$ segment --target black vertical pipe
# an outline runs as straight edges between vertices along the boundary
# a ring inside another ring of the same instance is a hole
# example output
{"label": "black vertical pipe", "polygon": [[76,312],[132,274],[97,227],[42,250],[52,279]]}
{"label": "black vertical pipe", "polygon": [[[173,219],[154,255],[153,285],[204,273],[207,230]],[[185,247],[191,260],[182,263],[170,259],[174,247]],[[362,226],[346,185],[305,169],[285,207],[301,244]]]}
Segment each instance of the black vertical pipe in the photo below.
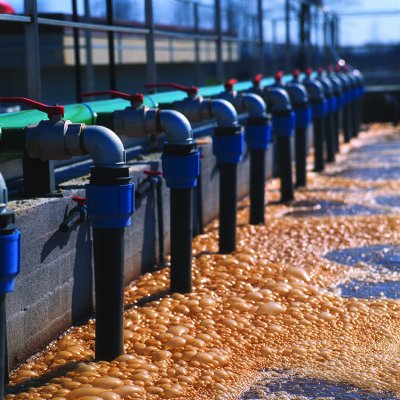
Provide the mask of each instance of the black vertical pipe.
{"label": "black vertical pipe", "polygon": [[203,206],[202,185],[201,166],[201,162],[200,165],[200,172],[199,176],[197,180],[196,193],[197,214],[196,223],[197,224],[196,231],[197,234],[202,234],[204,233],[203,212]]}
{"label": "black vertical pipe", "polygon": [[219,226],[219,252],[223,254],[228,254],[232,252],[236,249],[236,217],[237,195],[237,163],[225,163],[223,164],[219,164],[219,171],[220,175],[219,182],[219,209],[220,213]]}
{"label": "black vertical pipe", "polygon": [[335,148],[335,152],[338,153],[340,149],[340,114],[338,109],[334,114],[333,118],[334,120],[334,136]]}
{"label": "black vertical pipe", "polygon": [[343,110],[343,125],[344,141],[345,143],[349,143],[351,138],[351,116],[350,105],[347,101],[346,103]]}
{"label": "black vertical pipe", "polygon": [[324,118],[313,118],[314,142],[314,171],[319,172],[324,171],[324,143],[325,129]]}
{"label": "black vertical pipe", "polygon": [[7,324],[7,317],[4,324],[5,336],[5,352],[4,371],[4,385],[8,385],[9,383],[9,362],[8,343]]}
{"label": "black vertical pipe", "polygon": [[291,138],[287,136],[277,136],[276,141],[277,150],[278,158],[278,163],[279,173],[281,185],[281,201],[286,202],[290,201],[294,199],[294,191],[292,177],[292,171],[291,142]]}
{"label": "black vertical pipe", "polygon": [[0,399],[4,399],[4,389],[6,369],[6,294],[0,294],[0,378]]}
{"label": "black vertical pipe", "polygon": [[156,185],[157,211],[158,228],[159,250],[159,268],[163,268],[165,265],[165,254],[164,231],[163,208],[162,186],[161,182]]}
{"label": "black vertical pipe", "polygon": [[[109,68],[109,85],[111,90],[117,90],[116,77],[115,53],[114,32],[108,31],[107,35],[108,41]],[[112,26],[114,22],[113,4],[113,0],[106,0],[107,25]]]}
{"label": "black vertical pipe", "polygon": [[170,206],[171,236],[170,251],[171,256],[170,279],[170,288],[171,292],[187,293],[191,291],[192,287],[192,276],[191,272],[192,258],[192,237],[193,223],[192,219],[193,211],[193,188],[176,189],[170,188]]}
{"label": "black vertical pipe", "polygon": [[335,160],[335,148],[334,117],[332,112],[330,112],[326,115],[325,120],[325,131],[327,156],[326,161],[329,162],[334,162]]}
{"label": "black vertical pipe", "polygon": [[109,229],[93,228],[94,267],[96,292],[95,294],[96,308],[96,335],[95,342],[96,358],[100,360],[111,361],[123,353],[123,322],[124,300],[124,232],[125,228],[113,228]]}
{"label": "black vertical pipe", "polygon": [[[74,48],[75,70],[75,78],[76,96],[77,102],[81,102],[80,94],[82,91],[81,65],[80,50],[79,33],[79,29],[73,27],[73,38]],[[72,18],[74,22],[78,22],[78,15],[77,0],[72,0]]]}
{"label": "black vertical pipe", "polygon": [[301,187],[306,186],[306,168],[307,146],[307,129],[303,127],[297,127],[295,133],[295,151],[296,173],[296,186]]}
{"label": "black vertical pipe", "polygon": [[250,224],[256,225],[257,224],[264,224],[264,210],[265,198],[264,194],[265,182],[265,149],[251,149],[250,152]]}
{"label": "black vertical pipe", "polygon": [[357,99],[353,99],[351,103],[351,111],[352,129],[352,137],[357,137],[358,135],[357,116],[357,104],[358,100]]}

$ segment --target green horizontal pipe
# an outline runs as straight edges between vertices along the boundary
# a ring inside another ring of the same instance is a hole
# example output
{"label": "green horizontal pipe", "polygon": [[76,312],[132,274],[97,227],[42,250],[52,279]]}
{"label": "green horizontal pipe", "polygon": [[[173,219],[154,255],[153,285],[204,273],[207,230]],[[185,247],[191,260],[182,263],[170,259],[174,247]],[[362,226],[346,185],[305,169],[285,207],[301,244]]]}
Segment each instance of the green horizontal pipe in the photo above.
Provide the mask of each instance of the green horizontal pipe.
{"label": "green horizontal pipe", "polygon": [[[0,161],[21,157],[24,153],[24,128],[31,124],[36,124],[47,117],[45,114],[36,110],[28,110],[12,113],[0,114],[0,128],[2,131],[0,134]],[[128,101],[120,99],[110,99],[77,104],[66,105],[64,118],[75,123],[95,124],[97,119],[98,114],[102,114],[111,113],[116,110],[122,110],[131,104]],[[186,93],[176,90],[153,94],[146,95],[143,104],[150,107],[156,107],[161,104],[182,100],[187,97]],[[199,87],[199,95],[207,97],[218,95],[225,90],[223,85]],[[245,91],[251,89],[253,85],[252,81],[243,81],[235,84],[235,90],[240,91]],[[262,88],[272,84],[276,81],[272,77],[268,77],[261,80],[260,85]],[[285,75],[282,79],[283,83],[289,82],[292,78],[292,75]],[[104,120],[102,115],[99,122]],[[304,78],[304,73],[300,78]]]}

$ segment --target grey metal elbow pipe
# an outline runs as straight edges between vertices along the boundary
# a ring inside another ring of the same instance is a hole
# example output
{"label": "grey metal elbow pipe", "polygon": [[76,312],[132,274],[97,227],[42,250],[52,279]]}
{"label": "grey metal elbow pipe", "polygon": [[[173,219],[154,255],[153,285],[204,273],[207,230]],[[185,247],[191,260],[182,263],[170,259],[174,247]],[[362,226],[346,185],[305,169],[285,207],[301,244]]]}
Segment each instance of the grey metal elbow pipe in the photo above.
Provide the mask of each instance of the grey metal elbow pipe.
{"label": "grey metal elbow pipe", "polygon": [[268,88],[266,93],[266,97],[267,103],[271,108],[271,112],[278,111],[291,111],[292,107],[291,102],[289,96],[287,92],[281,88]]}
{"label": "grey metal elbow pipe", "polygon": [[[210,113],[212,117],[216,120],[219,127],[226,127],[235,125],[237,122],[237,113],[233,105],[229,102],[225,100],[221,99],[211,99],[210,102]],[[207,104],[206,101],[203,101],[202,104]]]}
{"label": "grey metal elbow pipe", "polygon": [[171,110],[161,110],[159,113],[159,120],[160,126],[165,134],[167,138],[169,143],[174,144],[184,144],[193,142],[193,132],[190,124],[187,118],[179,112]]}
{"label": "grey metal elbow pipe", "polygon": [[250,117],[254,117],[258,118],[261,117],[265,117],[266,113],[266,106],[264,101],[260,95],[253,93],[247,93],[242,95],[242,100],[243,108],[248,112]]}
{"label": "grey metal elbow pipe", "polygon": [[85,126],[84,125],[82,134],[83,136],[83,145],[87,153],[91,155],[95,166],[111,166],[122,163],[125,163],[126,159],[124,147],[121,140],[114,132],[107,128],[95,125]]}

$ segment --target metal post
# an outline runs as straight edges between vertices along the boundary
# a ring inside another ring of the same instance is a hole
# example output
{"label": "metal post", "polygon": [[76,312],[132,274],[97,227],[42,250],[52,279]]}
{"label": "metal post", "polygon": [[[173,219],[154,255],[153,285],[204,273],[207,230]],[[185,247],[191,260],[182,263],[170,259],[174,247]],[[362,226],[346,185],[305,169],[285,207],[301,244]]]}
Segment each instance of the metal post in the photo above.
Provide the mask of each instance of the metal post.
{"label": "metal post", "polygon": [[224,68],[222,54],[222,17],[221,4],[221,0],[214,0],[215,25],[215,29],[217,37],[216,42],[216,79],[218,83],[222,83],[224,79]]}
{"label": "metal post", "polygon": [[305,70],[309,66],[308,47],[310,43],[310,24],[311,20],[310,15],[310,5],[308,4],[302,3],[301,7],[300,16],[300,58],[299,63],[300,69]]}
{"label": "metal post", "polygon": [[[75,80],[76,96],[77,102],[81,101],[80,97],[80,93],[82,93],[82,86],[81,69],[80,46],[79,29],[75,28],[73,30],[74,58],[75,60]],[[72,18],[74,22],[78,22],[78,17],[77,0],[72,0]]]}
{"label": "metal post", "polygon": [[330,60],[329,54],[328,35],[328,26],[329,22],[328,17],[328,13],[324,12],[323,17],[323,30],[324,50],[324,64],[326,67],[329,63],[329,58]]}
{"label": "metal post", "polygon": [[[92,37],[91,30],[87,29],[85,31],[85,41],[86,53],[85,84],[85,90],[88,92],[94,91],[95,87],[94,80],[94,73],[92,53]],[[90,0],[84,0],[84,10],[85,18],[86,22],[90,22]]]}
{"label": "metal post", "polygon": [[155,43],[154,28],[153,5],[153,0],[145,0],[145,22],[146,28],[150,31],[146,36],[146,47],[147,69],[147,82],[156,82],[157,80],[156,66],[155,53]]}
{"label": "metal post", "polygon": [[[200,85],[201,83],[201,76],[200,55],[200,41],[198,37],[199,36],[196,36],[194,43],[195,59],[195,77],[196,85]],[[194,25],[195,34],[199,35],[199,5],[196,1],[193,5]]]}
{"label": "metal post", "polygon": [[[110,31],[107,33],[108,43],[109,69],[109,88],[112,90],[117,90],[116,77],[115,53],[114,32]],[[112,26],[114,22],[113,11],[113,0],[106,0],[107,25]]]}
{"label": "metal post", "polygon": [[286,36],[285,43],[285,64],[287,72],[292,70],[291,61],[291,49],[290,28],[290,0],[285,0],[285,38]]}
{"label": "metal post", "polygon": [[264,73],[264,60],[265,56],[264,41],[264,35],[263,24],[264,18],[262,0],[258,0],[257,2],[258,12],[258,41],[259,63],[259,68],[260,72]]}
{"label": "metal post", "polygon": [[[32,19],[31,23],[25,24],[26,63],[27,73],[28,97],[40,101],[42,96],[40,58],[39,33],[37,6],[37,0],[24,0],[24,14],[30,16]],[[36,195],[47,194],[55,191],[54,170],[54,165],[53,161],[42,161],[39,159],[35,159],[28,157],[23,157],[24,190],[25,194],[32,195]]]}

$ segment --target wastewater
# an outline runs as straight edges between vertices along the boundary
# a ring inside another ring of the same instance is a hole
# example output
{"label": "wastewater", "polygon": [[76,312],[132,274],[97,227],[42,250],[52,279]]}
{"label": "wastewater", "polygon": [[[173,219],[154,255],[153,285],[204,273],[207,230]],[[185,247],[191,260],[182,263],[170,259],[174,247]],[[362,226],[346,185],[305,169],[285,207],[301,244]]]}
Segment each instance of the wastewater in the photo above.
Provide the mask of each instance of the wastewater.
{"label": "wastewater", "polygon": [[[311,174],[307,190],[296,192],[297,206],[278,204],[277,181],[270,181],[267,187],[270,204],[266,209],[266,224],[258,226],[249,225],[248,199],[243,201],[238,213],[237,250],[229,255],[218,254],[218,226],[216,220],[208,225],[204,233],[193,240],[193,291],[188,294],[165,294],[169,285],[169,268],[145,274],[131,283],[125,290],[125,302],[128,306],[124,316],[124,354],[110,362],[94,360],[94,319],[70,329],[41,352],[22,364],[11,373],[6,399],[104,400],[139,399],[221,400],[278,399],[398,399],[400,395],[400,337],[400,302],[384,286],[376,286],[363,296],[364,285],[400,281],[400,241],[399,236],[400,214],[375,202],[376,197],[399,195],[400,182],[395,180],[377,182],[332,175],[333,167],[324,174]],[[399,133],[371,130],[356,141],[374,147],[373,143],[389,145],[389,137],[398,138]],[[337,209],[334,214],[304,215],[286,215],[292,211]],[[363,207],[354,212],[342,212],[343,204]],[[341,165],[347,169],[346,158],[348,153],[343,153]],[[155,299],[142,305],[141,300],[150,296]],[[357,285],[352,289],[345,286],[351,283]]]}

